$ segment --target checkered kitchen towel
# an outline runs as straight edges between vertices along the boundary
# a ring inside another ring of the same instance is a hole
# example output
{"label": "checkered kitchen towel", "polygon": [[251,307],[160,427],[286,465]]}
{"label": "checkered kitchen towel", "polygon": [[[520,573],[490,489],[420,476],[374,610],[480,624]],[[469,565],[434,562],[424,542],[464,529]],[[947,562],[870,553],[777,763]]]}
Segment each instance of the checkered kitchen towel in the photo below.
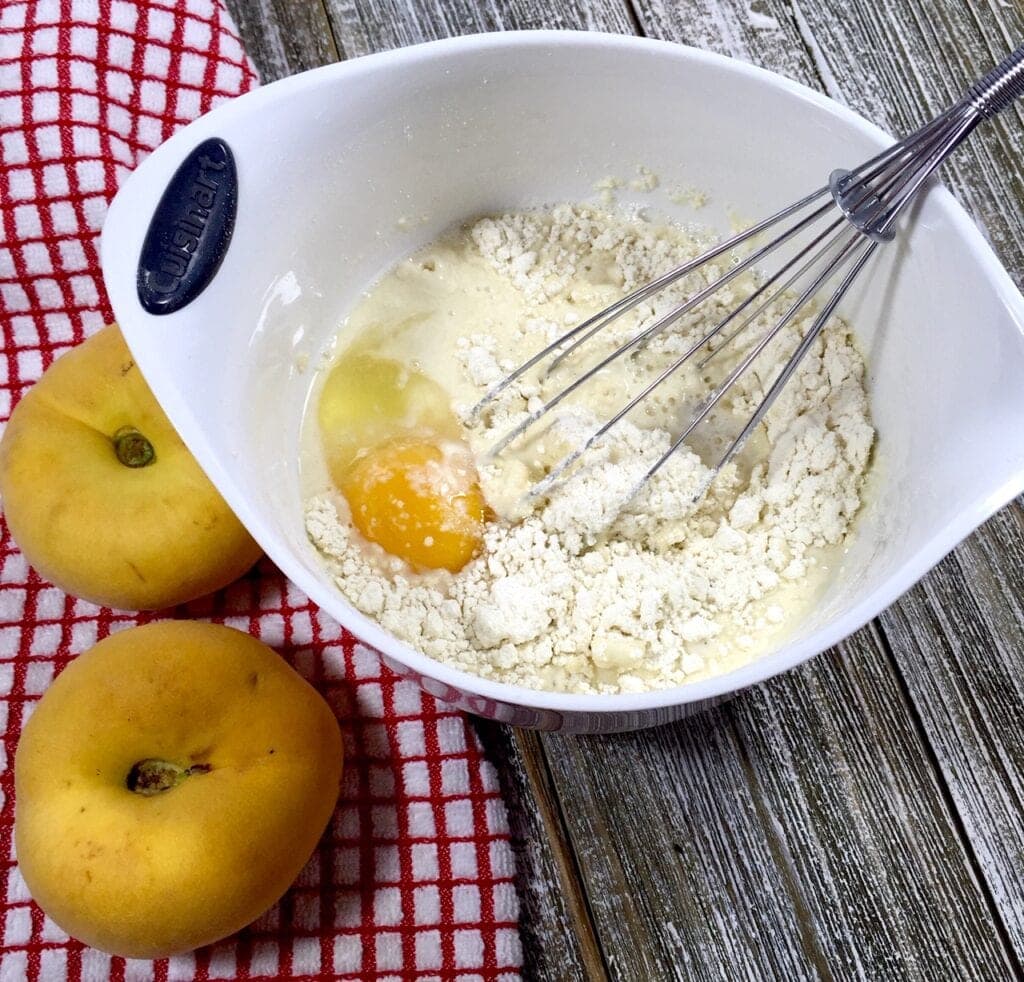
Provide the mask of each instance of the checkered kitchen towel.
{"label": "checkered kitchen towel", "polygon": [[[244,932],[208,949],[156,963],[112,958],[69,939],[32,904],[12,853],[13,757],[19,731],[34,703],[69,660],[109,633],[155,617],[119,614],[72,598],[44,582],[28,567],[3,525],[0,547],[0,728],[3,734],[0,837],[0,979],[213,978],[287,978],[323,974],[362,979],[516,979],[521,958],[511,848],[496,776],[463,716],[446,710],[409,681],[401,681],[266,563],[222,593],[163,615],[205,618],[247,629],[275,647],[330,700],[342,722],[348,756],[341,802],[316,853],[282,902]],[[0,321],[3,332],[0,420],[54,358],[112,319],[99,272],[98,237],[108,200],[130,169],[179,126],[258,81],[226,13],[214,0],[0,0]]]}

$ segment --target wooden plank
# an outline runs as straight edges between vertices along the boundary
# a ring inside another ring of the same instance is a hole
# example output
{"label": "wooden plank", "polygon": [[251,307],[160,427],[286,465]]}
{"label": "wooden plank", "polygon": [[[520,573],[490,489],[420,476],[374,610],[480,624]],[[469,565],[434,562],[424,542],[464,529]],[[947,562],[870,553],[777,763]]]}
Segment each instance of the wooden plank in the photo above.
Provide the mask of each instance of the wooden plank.
{"label": "wooden plank", "polygon": [[801,906],[791,893],[784,865],[775,861],[775,831],[764,826],[738,743],[737,733],[725,709],[717,709],[688,722],[647,732],[595,737],[547,736],[543,739],[613,980],[795,979],[815,976],[814,966],[820,962],[815,936],[801,924]]}
{"label": "wooden plank", "polygon": [[[519,873],[526,978],[546,979],[604,978],[605,970],[583,892],[554,789],[550,785],[546,761],[535,736],[522,735],[514,740],[491,729],[486,744],[498,763],[509,809]],[[551,28],[587,28],[630,33],[634,30],[626,4],[615,0],[593,3],[577,0],[565,4],[544,6],[524,0],[503,0],[481,4],[466,0],[430,3],[419,0],[326,0],[334,37],[346,58],[414,43],[468,33],[512,29]]]}
{"label": "wooden plank", "polygon": [[808,55],[799,30],[793,19],[791,0],[754,0],[748,3],[740,0],[634,0],[639,28],[645,35],[717,52],[760,65],[815,88],[821,88],[816,67]]}
{"label": "wooden plank", "polygon": [[824,672],[807,670],[775,687],[770,698],[760,697],[737,705],[736,723],[767,808],[776,817],[797,880],[804,888],[807,907],[832,974],[841,978],[958,979],[1008,977],[1014,968],[972,869],[970,855],[952,827],[943,784],[925,753],[914,712],[902,694],[887,659],[879,657],[879,640],[861,631]]}
{"label": "wooden plank", "polygon": [[339,60],[339,52],[332,36],[329,22],[321,0],[225,0],[247,50],[257,67],[264,82],[269,82],[295,73]]}
{"label": "wooden plank", "polygon": [[[938,92],[926,106],[907,104],[902,118],[877,111],[904,98],[905,76],[927,71],[929,46],[934,43],[935,22],[946,24],[949,52],[963,60],[967,51],[974,62],[957,68],[958,78],[971,79],[1021,39],[1021,12],[990,4],[808,3],[696,0],[668,3],[640,0],[635,5],[641,29],[647,34],[695,44],[750,60],[827,91],[896,130],[910,129],[956,96],[956,84]],[[1019,688],[1008,683],[1010,674],[1021,679],[1021,561],[1024,546],[1019,506],[1003,513],[959,551],[955,560],[970,570],[958,586],[973,598],[977,616],[987,627],[972,649],[975,662],[985,658],[998,636],[1014,655],[1002,659],[984,696],[975,692],[977,681],[931,676],[922,657],[913,672],[967,702],[958,728],[944,725],[949,717],[939,693],[913,685],[914,700],[936,708],[927,734],[939,743],[944,777],[954,784],[954,797],[986,878],[980,896],[990,889],[1004,917],[1016,927],[1024,911],[1017,872],[1022,866],[1020,772],[996,774],[991,763],[1002,753],[1019,760],[1018,744],[1012,735],[993,741],[991,729],[972,734],[966,721],[985,720],[987,710],[1002,720],[1020,718]],[[1024,209],[1000,207],[999,201],[1021,200],[1021,129],[1013,121],[997,130],[953,174],[954,187],[982,218],[1012,272],[1024,271],[1018,252]],[[927,620],[926,611],[913,610],[896,622],[909,637]],[[764,758],[765,784],[786,774],[770,756]],[[878,58],[891,61],[876,90],[868,83]],[[974,767],[985,776],[985,795],[970,794]],[[920,654],[951,636],[933,631]],[[834,929],[826,924],[821,939],[822,948],[829,951]],[[958,757],[953,755],[964,734],[976,737]],[[820,897],[821,884],[808,885],[807,904]],[[871,639],[876,665],[883,667],[878,637]],[[954,828],[943,832],[947,849],[956,845]],[[843,50],[843,59],[829,58],[828,51]],[[976,911],[975,925],[984,922],[984,909]],[[915,704],[911,716],[929,715]],[[906,904],[913,895],[893,893]],[[900,30],[887,27],[899,15]],[[910,58],[915,66],[910,74],[903,63]],[[967,889],[963,882],[942,889]]]}
{"label": "wooden plank", "polygon": [[1007,977],[1013,969],[949,814],[943,790],[920,738],[915,719],[876,637],[863,631],[835,651],[696,720],[644,733],[584,738],[544,737],[613,977],[620,980],[762,978],[984,979]]}
{"label": "wooden plank", "polygon": [[[1018,961],[1024,963],[1024,778],[1024,666],[1024,508],[1019,500],[990,521],[879,620],[917,711]],[[1024,40],[1024,6],[998,2],[907,4],[894,0],[816,1],[796,0],[801,29],[832,88],[838,88],[850,104],[895,131],[907,131],[954,100],[966,85]],[[1020,105],[980,131],[943,170],[950,187],[987,229],[994,248],[1018,284],[1024,284],[1024,112]]]}
{"label": "wooden plank", "polygon": [[[1024,889],[1020,880],[1024,862],[1024,742],[1019,725],[1024,716],[1024,631],[1020,608],[1024,589],[1024,535],[1020,507],[1006,510],[884,615],[881,621],[899,663],[980,866],[1019,961],[1024,962]],[[979,586],[978,569],[1001,582]],[[1001,607],[996,600],[1004,590],[1016,594]]]}
{"label": "wooden plank", "polygon": [[464,0],[325,0],[338,43],[348,57],[440,38],[487,31],[536,29],[589,29],[633,34],[634,26],[625,0],[569,0],[559,3],[541,3],[534,0],[489,0],[483,3]]}
{"label": "wooden plank", "polygon": [[520,926],[524,955],[523,976],[532,980],[606,979],[607,975],[601,950],[589,916],[588,903],[560,811],[560,806],[538,735],[530,731],[518,731],[476,718],[474,724],[490,759],[499,770],[517,862],[517,887],[521,904]]}

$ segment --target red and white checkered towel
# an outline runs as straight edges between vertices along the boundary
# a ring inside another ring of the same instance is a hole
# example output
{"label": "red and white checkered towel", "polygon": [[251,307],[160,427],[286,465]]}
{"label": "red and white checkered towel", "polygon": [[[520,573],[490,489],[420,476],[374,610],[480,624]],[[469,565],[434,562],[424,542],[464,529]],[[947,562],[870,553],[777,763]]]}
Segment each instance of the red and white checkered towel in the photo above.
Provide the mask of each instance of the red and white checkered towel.
{"label": "red and white checkered towel", "polygon": [[[268,561],[222,593],[162,615],[124,615],[77,600],[42,581],[27,565],[3,524],[0,546],[0,727],[3,733],[0,901],[0,979],[271,978],[330,975],[362,979],[518,979],[521,954],[507,819],[495,774],[466,720],[394,675],[290,584]],[[155,962],[115,959],[68,939],[31,901],[13,855],[13,756],[19,732],[34,703],[69,660],[109,633],[159,616],[206,618],[251,631],[280,652],[331,701],[343,725],[347,756],[341,801],[318,850],[282,902],[240,935],[192,954]],[[99,271],[98,236],[108,202],[129,170],[182,124],[258,83],[228,16],[216,0],[0,0],[0,321],[3,331],[0,388],[0,420],[54,358],[112,319]]]}

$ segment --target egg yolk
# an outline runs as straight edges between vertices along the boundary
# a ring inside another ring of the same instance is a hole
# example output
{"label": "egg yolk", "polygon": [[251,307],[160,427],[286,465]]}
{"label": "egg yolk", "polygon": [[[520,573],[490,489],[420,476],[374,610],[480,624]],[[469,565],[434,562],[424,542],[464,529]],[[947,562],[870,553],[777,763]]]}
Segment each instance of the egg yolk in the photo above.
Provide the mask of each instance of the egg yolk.
{"label": "egg yolk", "polygon": [[418,439],[408,438],[388,441],[370,449],[350,467],[339,485],[350,507],[353,524],[366,539],[376,543],[390,554],[402,558],[415,567],[459,571],[473,556],[481,544],[486,508],[471,461],[444,452],[438,445]]}

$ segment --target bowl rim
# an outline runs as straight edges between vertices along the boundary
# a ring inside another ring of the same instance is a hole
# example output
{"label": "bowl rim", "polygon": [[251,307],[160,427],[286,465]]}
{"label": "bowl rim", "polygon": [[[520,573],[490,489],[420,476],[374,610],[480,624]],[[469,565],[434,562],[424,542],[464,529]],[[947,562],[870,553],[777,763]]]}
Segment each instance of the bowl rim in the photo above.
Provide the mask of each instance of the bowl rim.
{"label": "bowl rim", "polygon": [[[787,645],[726,673],[672,687],[635,693],[591,694],[541,690],[485,678],[424,654],[386,631],[378,622],[354,608],[330,582],[329,575],[315,577],[288,547],[275,548],[278,536],[258,534],[266,523],[252,510],[231,475],[204,445],[193,450],[233,509],[278,566],[314,602],[359,640],[413,673],[476,697],[516,707],[569,715],[638,714],[716,700],[782,673],[825,651],[866,624],[912,586],[953,547],[1002,506],[1024,491],[1024,467],[940,528],[919,549],[847,612],[801,642]],[[848,129],[882,149],[893,142],[893,137],[875,124],[822,93],[763,68],[713,52],[659,39],[586,31],[532,30],[473,34],[431,41],[368,55],[306,71],[272,83],[225,103],[197,121],[205,127],[318,86],[329,79],[433,60],[464,52],[529,47],[565,51],[572,49],[645,50],[660,56],[737,74],[813,104]],[[1024,300],[973,220],[943,185],[928,193],[979,262],[1008,314],[1024,335]],[[118,264],[106,262],[115,248],[107,224],[103,237],[104,270]],[[143,172],[154,158],[171,159],[159,149],[138,168]],[[167,142],[176,144],[189,125]]]}

